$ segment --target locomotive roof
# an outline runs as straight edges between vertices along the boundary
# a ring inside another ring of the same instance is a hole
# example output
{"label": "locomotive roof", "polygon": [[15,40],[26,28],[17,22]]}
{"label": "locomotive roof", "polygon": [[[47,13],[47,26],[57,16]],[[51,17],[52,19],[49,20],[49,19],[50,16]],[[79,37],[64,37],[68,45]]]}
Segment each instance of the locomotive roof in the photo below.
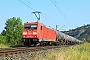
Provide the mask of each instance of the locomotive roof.
{"label": "locomotive roof", "polygon": [[[39,23],[41,22],[26,22],[23,24],[25,24],[29,23],[27,24],[31,23],[29,24],[33,23],[31,24],[35,23]],[[41,23],[41,24],[42,24],[43,23]]]}
{"label": "locomotive roof", "polygon": [[41,24],[41,25],[54,30],[56,29],[49,27],[51,26],[47,26],[40,22],[26,22],[23,24]]}

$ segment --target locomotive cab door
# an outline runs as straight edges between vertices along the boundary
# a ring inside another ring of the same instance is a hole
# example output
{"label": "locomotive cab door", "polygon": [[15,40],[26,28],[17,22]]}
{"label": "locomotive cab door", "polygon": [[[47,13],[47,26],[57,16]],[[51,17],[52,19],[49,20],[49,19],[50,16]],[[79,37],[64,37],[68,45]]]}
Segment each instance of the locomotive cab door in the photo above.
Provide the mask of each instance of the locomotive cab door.
{"label": "locomotive cab door", "polygon": [[40,37],[41,35],[41,42],[43,39],[43,26],[40,27],[41,32]]}

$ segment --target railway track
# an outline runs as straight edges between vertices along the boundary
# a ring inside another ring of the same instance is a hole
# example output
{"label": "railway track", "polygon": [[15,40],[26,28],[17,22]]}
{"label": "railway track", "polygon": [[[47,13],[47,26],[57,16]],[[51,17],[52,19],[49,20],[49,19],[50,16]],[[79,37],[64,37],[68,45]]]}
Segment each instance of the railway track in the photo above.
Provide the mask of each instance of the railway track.
{"label": "railway track", "polygon": [[21,47],[11,48],[7,48],[3,49],[5,48],[1,49],[0,50],[0,60],[19,60],[17,59],[24,60],[30,60],[32,58],[39,56],[39,57],[42,56],[46,56],[48,54],[46,53],[53,49],[57,50],[61,47],[59,46],[46,46],[44,47]]}

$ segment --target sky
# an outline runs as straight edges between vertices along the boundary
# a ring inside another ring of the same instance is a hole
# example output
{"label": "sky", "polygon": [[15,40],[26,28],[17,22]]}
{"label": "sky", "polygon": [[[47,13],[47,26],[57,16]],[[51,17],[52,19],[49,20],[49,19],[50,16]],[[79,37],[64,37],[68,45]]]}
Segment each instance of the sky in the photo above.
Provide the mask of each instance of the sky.
{"label": "sky", "polygon": [[[32,14],[32,12],[37,11],[41,12],[40,17],[41,18],[39,22],[40,22],[47,26],[52,26],[50,27],[55,28],[56,25],[58,25],[58,29],[62,31],[63,30],[67,30],[76,28],[84,25],[85,24],[90,24],[90,0],[21,0],[23,3],[20,2],[20,0],[0,0],[0,32],[4,29],[6,20],[13,17],[19,17],[21,18],[23,23],[26,22],[33,22],[37,21],[37,20],[34,14]],[[24,5],[27,4],[29,6]],[[25,4],[23,4],[24,2]]]}

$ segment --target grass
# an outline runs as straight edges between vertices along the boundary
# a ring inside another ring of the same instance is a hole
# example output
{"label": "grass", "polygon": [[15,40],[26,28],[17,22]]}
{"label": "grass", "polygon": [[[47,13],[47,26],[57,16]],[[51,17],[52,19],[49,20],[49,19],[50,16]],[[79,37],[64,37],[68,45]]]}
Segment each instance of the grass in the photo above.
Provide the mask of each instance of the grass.
{"label": "grass", "polygon": [[[71,46],[67,48],[60,48],[60,50],[58,51],[53,50],[49,52],[47,56],[38,58],[38,57],[31,60],[90,60],[90,43],[86,43],[79,45]],[[11,46],[8,45],[0,44],[0,48],[9,48]]]}
{"label": "grass", "polygon": [[90,60],[90,43],[85,43],[83,44],[69,47],[66,49],[61,48],[60,51],[56,52],[58,51],[53,51],[45,57],[38,59],[40,58],[34,59],[37,60]]}
{"label": "grass", "polygon": [[90,43],[85,43],[85,44],[74,46],[69,47],[67,50],[61,50],[61,52],[57,55],[60,56],[64,59],[61,60],[90,60],[90,46],[89,48],[90,44]]}
{"label": "grass", "polygon": [[9,45],[1,44],[0,43],[0,48],[9,48],[10,46]]}

